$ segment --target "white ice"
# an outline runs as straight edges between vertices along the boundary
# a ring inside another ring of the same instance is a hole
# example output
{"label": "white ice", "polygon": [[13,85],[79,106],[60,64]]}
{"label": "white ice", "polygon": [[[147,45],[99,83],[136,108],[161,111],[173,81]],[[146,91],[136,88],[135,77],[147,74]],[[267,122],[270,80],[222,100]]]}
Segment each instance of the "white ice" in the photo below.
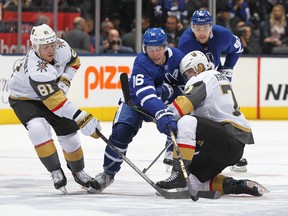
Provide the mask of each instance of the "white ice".
{"label": "white ice", "polygon": [[[266,187],[271,191],[262,197],[242,196],[224,196],[217,200],[199,199],[196,203],[189,199],[181,200],[170,200],[157,196],[154,189],[128,165],[124,162],[120,171],[115,178],[115,182],[101,194],[88,194],[75,183],[71,174],[67,168],[61,151],[54,135],[54,137],[63,168],[68,180],[67,188],[69,195],[62,195],[59,191],[54,189],[50,175],[40,162],[29,139],[25,128],[20,125],[0,125],[0,132],[1,141],[0,148],[0,216],[24,215],[35,216],[50,216],[54,215],[61,216],[100,216],[113,215],[138,216],[187,215],[204,216],[218,215],[249,216],[272,215],[280,216],[288,215],[288,138],[287,134],[288,121],[250,121],[252,126],[256,143],[255,145],[246,146],[244,155],[248,162],[248,173],[233,173],[228,168],[224,170],[223,174],[239,179],[251,179],[257,181]],[[160,134],[153,123],[145,123],[129,147],[127,157],[140,169],[146,168],[164,147],[165,136]],[[102,140],[81,136],[83,149],[85,154],[86,167],[85,171],[93,176],[102,171],[102,163],[105,144]],[[162,162],[162,155],[157,162],[147,171],[147,175],[155,182],[167,178],[169,174]],[[108,138],[111,131],[111,122],[102,122],[102,133]]]}

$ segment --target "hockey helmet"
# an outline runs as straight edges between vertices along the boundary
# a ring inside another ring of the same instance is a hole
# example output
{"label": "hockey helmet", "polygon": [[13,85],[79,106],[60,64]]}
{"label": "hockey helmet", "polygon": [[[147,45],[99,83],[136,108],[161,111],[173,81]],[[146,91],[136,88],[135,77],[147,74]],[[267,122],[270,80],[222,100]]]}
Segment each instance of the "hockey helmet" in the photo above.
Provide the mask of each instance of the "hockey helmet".
{"label": "hockey helmet", "polygon": [[191,25],[205,25],[209,24],[212,25],[212,17],[209,11],[207,10],[197,10],[193,13],[191,21]]}
{"label": "hockey helmet", "polygon": [[182,75],[187,71],[187,70],[192,69],[197,73],[199,72],[198,68],[201,64],[204,70],[201,72],[208,70],[210,67],[210,65],[207,58],[204,53],[203,53],[200,51],[193,51],[185,55],[185,57],[181,60],[180,65],[180,71]]}
{"label": "hockey helmet", "polygon": [[146,52],[146,47],[149,46],[165,46],[166,49],[167,45],[167,36],[164,31],[161,27],[157,28],[148,28],[144,34],[143,36],[142,49],[145,54]]}
{"label": "hockey helmet", "polygon": [[31,31],[30,40],[34,51],[39,54],[39,45],[43,44],[47,44],[52,43],[56,41],[56,35],[52,28],[45,24],[41,24],[43,25],[35,26],[33,27]]}

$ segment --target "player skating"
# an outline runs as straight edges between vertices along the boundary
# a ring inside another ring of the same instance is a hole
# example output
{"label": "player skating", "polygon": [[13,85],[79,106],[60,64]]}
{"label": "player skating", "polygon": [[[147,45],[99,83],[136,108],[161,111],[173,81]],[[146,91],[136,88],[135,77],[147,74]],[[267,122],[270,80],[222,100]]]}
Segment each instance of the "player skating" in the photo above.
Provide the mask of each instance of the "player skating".
{"label": "player skating", "polygon": [[67,180],[60,163],[57,151],[52,138],[51,125],[57,136],[58,141],[62,148],[67,165],[73,174],[74,180],[82,186],[88,188],[93,185],[91,182],[92,178],[84,171],[84,159],[79,134],[76,132],[80,129],[83,134],[97,138],[95,131],[96,129],[101,130],[99,122],[90,114],[77,108],[66,96],[72,79],[80,66],[80,60],[75,51],[64,40],[57,38],[55,32],[48,25],[44,24],[32,28],[30,39],[32,46],[32,50],[28,51],[25,57],[14,64],[13,74],[9,82],[9,89],[11,92],[9,99],[10,104],[18,118],[27,130],[30,139],[40,160],[45,167],[51,174],[55,188],[67,193],[66,188]]}
{"label": "player skating", "polygon": [[[143,52],[138,55],[135,60],[129,84],[132,102],[136,105],[142,108],[156,119],[157,127],[160,132],[168,135],[168,125],[170,125],[173,131],[177,131],[177,125],[173,117],[171,112],[166,109],[165,100],[172,100],[182,93],[181,85],[184,88],[185,82],[179,71],[179,66],[181,59],[185,56],[182,52],[175,48],[167,46],[167,37],[162,28],[150,28],[143,34]],[[128,145],[141,127],[143,121],[152,121],[150,118],[134,110],[125,103],[121,102],[114,119],[112,132],[108,140],[124,154],[127,152]],[[107,145],[105,151],[103,167],[103,172],[98,174],[93,181],[98,185],[97,192],[100,192],[113,183],[115,176],[120,169],[123,161],[121,157],[117,154]],[[90,192],[96,192],[91,188]]]}

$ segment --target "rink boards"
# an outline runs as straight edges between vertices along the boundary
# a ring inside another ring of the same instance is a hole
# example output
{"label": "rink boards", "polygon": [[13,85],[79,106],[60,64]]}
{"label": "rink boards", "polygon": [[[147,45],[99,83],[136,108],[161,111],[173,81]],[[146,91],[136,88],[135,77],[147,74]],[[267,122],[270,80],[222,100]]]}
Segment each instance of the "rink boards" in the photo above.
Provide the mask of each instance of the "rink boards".
{"label": "rink boards", "polygon": [[[286,66],[288,58],[248,57],[242,56],[239,60],[234,69],[234,73],[232,82],[237,101],[242,111],[248,119],[288,119],[288,104],[287,100],[288,94],[288,72]],[[100,121],[112,121],[117,107],[119,99],[122,95],[119,79],[120,74],[124,72],[130,74],[135,56],[80,56],[81,62],[81,66],[73,80],[68,96],[68,98],[78,106],[88,111],[97,116]],[[23,56],[10,56],[0,56],[0,61],[2,64],[0,75],[0,124],[20,123],[8,105],[8,91],[7,84],[8,80],[12,73],[13,62]]]}

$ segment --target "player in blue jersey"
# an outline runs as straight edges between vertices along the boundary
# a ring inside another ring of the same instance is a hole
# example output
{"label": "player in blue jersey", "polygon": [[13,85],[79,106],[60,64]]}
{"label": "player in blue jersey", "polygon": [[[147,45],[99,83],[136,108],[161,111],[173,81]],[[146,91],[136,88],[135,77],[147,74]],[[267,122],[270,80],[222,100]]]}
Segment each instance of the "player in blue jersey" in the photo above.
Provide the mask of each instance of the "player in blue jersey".
{"label": "player in blue jersey", "polygon": [[[166,110],[165,100],[171,101],[178,96],[182,94],[181,86],[184,87],[185,81],[181,75],[179,69],[179,65],[184,54],[176,48],[167,46],[167,37],[162,28],[149,28],[143,35],[142,53],[138,54],[134,62],[133,68],[129,82],[130,93],[132,101],[135,105],[139,106],[155,117],[158,130],[167,135],[169,134],[168,125],[175,133],[177,130],[177,124],[174,119],[171,111]],[[125,155],[128,145],[141,127],[143,121],[151,121],[151,119],[140,113],[134,110],[125,103],[122,102],[119,107],[115,116],[112,131],[109,140],[115,146]],[[123,161],[109,146],[106,146],[103,165],[104,171],[96,176],[93,183],[98,184],[97,190],[91,189],[90,192],[100,192],[113,183],[114,177],[120,169]]]}
{"label": "player in blue jersey", "polygon": [[[193,13],[191,23],[191,28],[184,31],[179,40],[178,48],[185,54],[195,50],[199,50],[205,54],[210,62],[213,63],[215,69],[222,73],[231,81],[234,67],[239,58],[243,51],[243,47],[238,37],[234,35],[227,29],[219,25],[212,25],[212,18],[208,10],[198,10]],[[224,63],[222,64],[220,59],[222,54],[226,54]]]}
{"label": "player in blue jersey", "polygon": [[[208,10],[198,10],[193,13],[191,21],[191,28],[184,31],[179,40],[178,47],[184,54],[186,54],[192,51],[198,50],[205,54],[208,59],[210,63],[215,69],[223,74],[231,81],[233,73],[233,69],[243,51],[243,47],[238,37],[234,35],[227,29],[219,25],[212,25],[212,17]],[[245,158],[243,158],[234,166],[230,168],[234,171],[245,172],[248,170],[246,169],[247,162]],[[165,155],[166,156],[172,156],[172,154],[168,152],[173,150],[170,146],[167,151]],[[225,59],[222,65],[221,60],[221,55],[225,55]],[[172,158],[169,159],[166,157],[163,162],[165,163],[165,160],[171,162]],[[166,144],[171,141],[167,139]]]}

